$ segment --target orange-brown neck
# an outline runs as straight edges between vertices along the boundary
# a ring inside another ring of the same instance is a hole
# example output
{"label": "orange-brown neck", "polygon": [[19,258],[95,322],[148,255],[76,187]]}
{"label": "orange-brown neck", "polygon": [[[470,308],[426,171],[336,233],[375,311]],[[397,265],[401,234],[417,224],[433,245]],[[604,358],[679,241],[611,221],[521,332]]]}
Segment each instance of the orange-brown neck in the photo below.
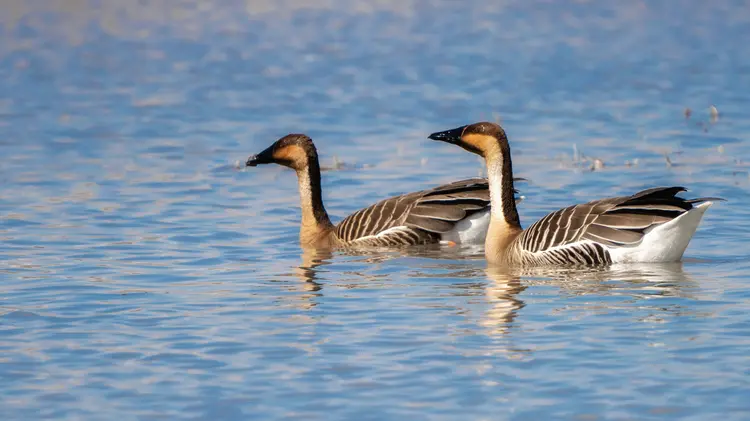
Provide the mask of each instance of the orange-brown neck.
{"label": "orange-brown neck", "polygon": [[490,263],[501,263],[504,254],[514,240],[522,231],[517,210],[515,203],[512,168],[509,148],[503,148],[499,145],[485,152],[491,201],[491,220],[485,242],[485,252],[487,259]]}
{"label": "orange-brown neck", "polygon": [[320,170],[318,161],[315,160],[297,171],[299,192],[300,196],[302,214],[300,232],[300,244],[314,246],[321,245],[328,245],[333,230],[333,226],[323,205],[320,181]]}

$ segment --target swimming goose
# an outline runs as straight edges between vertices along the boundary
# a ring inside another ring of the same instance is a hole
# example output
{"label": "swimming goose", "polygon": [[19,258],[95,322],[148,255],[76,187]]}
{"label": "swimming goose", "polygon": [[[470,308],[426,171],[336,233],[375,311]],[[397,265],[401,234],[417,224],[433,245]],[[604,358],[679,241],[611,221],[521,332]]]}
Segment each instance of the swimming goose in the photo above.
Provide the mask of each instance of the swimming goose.
{"label": "swimming goose", "polygon": [[491,220],[485,243],[485,254],[489,263],[495,265],[502,264],[532,266],[561,265],[598,265],[625,262],[673,262],[681,259],[705,212],[716,198],[700,198],[688,200],[675,196],[686,189],[679,187],[659,187],[641,191],[629,196],[602,199],[561,209],[547,215],[523,231],[513,198],[513,178],[510,148],[505,132],[498,124],[482,122],[431,134],[428,138],[457,145],[468,151],[484,157],[487,166],[491,199]]}
{"label": "swimming goose", "polygon": [[455,182],[426,190],[389,198],[354,213],[334,226],[331,222],[322,202],[319,161],[316,148],[311,138],[303,134],[290,134],[280,139],[260,153],[249,158],[245,164],[252,167],[262,164],[275,163],[295,170],[297,174],[302,213],[300,233],[300,243],[304,246],[324,247],[339,246],[400,246],[443,242],[448,243],[481,244],[484,240],[489,222],[490,194],[487,180],[474,178]]}

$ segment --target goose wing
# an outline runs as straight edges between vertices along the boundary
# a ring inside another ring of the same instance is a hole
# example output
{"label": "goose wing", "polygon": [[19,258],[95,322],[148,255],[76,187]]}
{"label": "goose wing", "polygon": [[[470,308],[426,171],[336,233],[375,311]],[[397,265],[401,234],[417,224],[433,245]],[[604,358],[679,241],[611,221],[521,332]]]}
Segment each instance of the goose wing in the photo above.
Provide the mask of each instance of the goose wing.
{"label": "goose wing", "polygon": [[360,243],[384,246],[421,244],[438,242],[442,233],[450,231],[458,222],[475,213],[488,210],[490,205],[490,198],[488,180],[480,178],[472,178],[443,185],[427,190],[402,195],[383,200],[367,208],[358,211],[341,221],[336,228],[336,236],[347,243]]}
{"label": "goose wing", "polygon": [[516,243],[521,252],[536,254],[538,258],[544,253],[556,259],[565,259],[589,263],[589,258],[606,260],[604,248],[628,247],[638,245],[648,231],[661,224],[671,221],[693,208],[693,204],[708,200],[703,198],[686,200],[675,195],[686,190],[682,187],[660,187],[641,191],[631,196],[609,198],[572,206],[550,213],[530,226],[518,239]]}

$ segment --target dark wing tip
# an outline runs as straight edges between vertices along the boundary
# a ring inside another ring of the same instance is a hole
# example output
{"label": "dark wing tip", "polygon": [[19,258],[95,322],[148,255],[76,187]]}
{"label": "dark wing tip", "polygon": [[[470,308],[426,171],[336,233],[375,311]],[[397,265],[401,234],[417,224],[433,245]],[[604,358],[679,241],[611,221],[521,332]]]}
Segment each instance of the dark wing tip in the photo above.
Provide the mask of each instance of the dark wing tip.
{"label": "dark wing tip", "polygon": [[644,190],[638,192],[631,196],[629,200],[644,198],[651,196],[670,197],[675,197],[678,193],[687,191],[686,187],[678,186],[671,186],[669,187],[657,187]]}

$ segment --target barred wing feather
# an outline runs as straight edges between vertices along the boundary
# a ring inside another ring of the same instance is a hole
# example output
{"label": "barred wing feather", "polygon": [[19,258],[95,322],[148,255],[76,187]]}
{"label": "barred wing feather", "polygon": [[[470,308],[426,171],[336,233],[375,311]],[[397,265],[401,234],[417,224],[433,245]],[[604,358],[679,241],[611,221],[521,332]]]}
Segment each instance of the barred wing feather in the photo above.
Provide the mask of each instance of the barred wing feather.
{"label": "barred wing feather", "polygon": [[681,187],[661,187],[641,191],[631,196],[610,198],[572,206],[551,213],[529,227],[517,240],[521,252],[538,253],[557,248],[581,248],[577,244],[586,240],[608,248],[637,246],[649,231],[659,225],[671,221],[693,208],[693,204],[711,199],[709,198],[686,200],[675,195],[686,190]]}
{"label": "barred wing feather", "polygon": [[450,231],[460,221],[475,213],[488,210],[490,205],[489,186],[486,179],[474,178],[443,185],[432,189],[398,196],[383,200],[367,208],[358,211],[341,221],[336,228],[336,236],[345,242],[370,243],[378,245],[409,244],[417,244],[439,240],[441,234]]}

